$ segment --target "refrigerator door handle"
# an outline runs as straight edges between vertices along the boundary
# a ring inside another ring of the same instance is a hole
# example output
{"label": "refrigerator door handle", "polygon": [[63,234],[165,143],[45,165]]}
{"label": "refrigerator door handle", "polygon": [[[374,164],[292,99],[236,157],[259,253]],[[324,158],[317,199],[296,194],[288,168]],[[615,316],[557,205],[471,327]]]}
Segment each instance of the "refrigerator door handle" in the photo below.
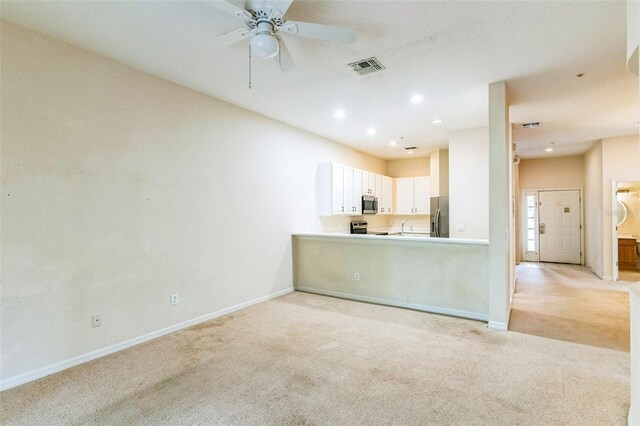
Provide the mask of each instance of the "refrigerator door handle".
{"label": "refrigerator door handle", "polygon": [[436,233],[436,237],[440,237],[440,225],[439,221],[440,217],[440,211],[439,207],[436,211],[435,220]]}

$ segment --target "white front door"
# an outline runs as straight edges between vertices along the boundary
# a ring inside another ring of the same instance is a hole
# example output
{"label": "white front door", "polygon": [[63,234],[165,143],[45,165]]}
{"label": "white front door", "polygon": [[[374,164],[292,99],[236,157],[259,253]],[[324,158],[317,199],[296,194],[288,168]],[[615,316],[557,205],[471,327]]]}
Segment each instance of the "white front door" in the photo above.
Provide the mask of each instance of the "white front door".
{"label": "white front door", "polygon": [[548,262],[581,264],[581,235],[580,190],[539,191],[539,253],[541,262]]}

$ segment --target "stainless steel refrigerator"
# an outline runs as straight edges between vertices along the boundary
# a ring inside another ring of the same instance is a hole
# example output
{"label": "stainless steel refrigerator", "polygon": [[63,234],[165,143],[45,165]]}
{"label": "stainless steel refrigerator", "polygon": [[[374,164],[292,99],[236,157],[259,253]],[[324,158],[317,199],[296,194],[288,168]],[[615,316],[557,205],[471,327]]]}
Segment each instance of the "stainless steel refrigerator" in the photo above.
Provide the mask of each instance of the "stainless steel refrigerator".
{"label": "stainless steel refrigerator", "polygon": [[430,200],[430,211],[431,229],[430,236],[433,237],[449,238],[449,197],[432,197]]}

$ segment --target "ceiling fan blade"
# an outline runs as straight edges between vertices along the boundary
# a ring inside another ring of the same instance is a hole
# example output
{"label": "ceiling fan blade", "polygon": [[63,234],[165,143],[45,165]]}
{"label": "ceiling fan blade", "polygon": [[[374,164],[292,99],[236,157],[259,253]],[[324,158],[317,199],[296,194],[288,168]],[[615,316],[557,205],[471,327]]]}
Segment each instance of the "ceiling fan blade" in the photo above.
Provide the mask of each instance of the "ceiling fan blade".
{"label": "ceiling fan blade", "polygon": [[346,43],[352,43],[356,41],[357,37],[357,33],[351,29],[320,24],[294,21],[286,21],[284,25],[280,29],[287,33],[301,37],[314,39],[336,41]]}
{"label": "ceiling fan blade", "polygon": [[284,41],[281,37],[278,37],[279,43],[279,54],[275,58],[276,62],[278,65],[281,71],[286,72],[292,71],[297,67]]}
{"label": "ceiling fan blade", "polygon": [[210,40],[194,47],[194,49],[199,49],[205,47],[215,49],[219,49],[230,45],[245,39],[255,34],[255,30],[251,30],[244,28],[242,28],[223,35],[212,40]]}
{"label": "ceiling fan blade", "polygon": [[243,19],[247,18],[251,18],[251,14],[244,9],[237,6],[233,4],[223,0],[200,0],[201,2],[213,7],[217,9],[232,15]]}
{"label": "ceiling fan blade", "polygon": [[250,10],[255,9],[253,10],[262,9],[269,7],[276,9],[281,12],[282,15],[284,15],[292,4],[293,0],[246,0],[244,4],[245,9]]}
{"label": "ceiling fan blade", "polygon": [[293,0],[271,0],[268,4],[279,10],[282,14],[283,15],[285,15],[287,11],[293,2]]}

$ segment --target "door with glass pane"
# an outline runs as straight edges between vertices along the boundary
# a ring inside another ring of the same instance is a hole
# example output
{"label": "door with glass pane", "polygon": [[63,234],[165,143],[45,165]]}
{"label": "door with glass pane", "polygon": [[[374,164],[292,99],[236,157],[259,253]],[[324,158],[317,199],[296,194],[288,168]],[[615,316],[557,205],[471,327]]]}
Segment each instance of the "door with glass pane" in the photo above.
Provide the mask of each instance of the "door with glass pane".
{"label": "door with glass pane", "polygon": [[539,191],[538,195],[539,227],[539,260],[543,262],[549,262],[575,264],[581,264],[581,222],[580,205],[581,199],[579,190],[549,190],[547,191]]}
{"label": "door with glass pane", "polygon": [[539,241],[538,218],[538,192],[524,192],[523,197],[523,260],[528,261],[539,261]]}

